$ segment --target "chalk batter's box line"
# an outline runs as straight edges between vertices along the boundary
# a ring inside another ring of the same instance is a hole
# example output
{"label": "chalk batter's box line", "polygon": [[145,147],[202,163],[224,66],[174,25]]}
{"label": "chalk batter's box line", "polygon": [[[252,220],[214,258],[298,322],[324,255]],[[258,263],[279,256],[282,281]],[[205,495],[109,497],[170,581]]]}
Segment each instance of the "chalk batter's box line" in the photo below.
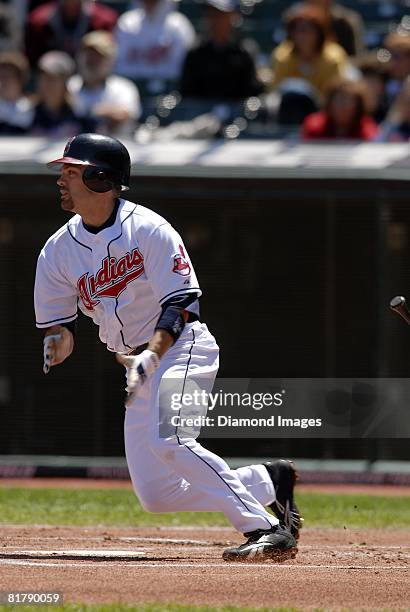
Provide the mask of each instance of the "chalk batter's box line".
{"label": "chalk batter's box line", "polygon": [[130,567],[135,568],[155,569],[162,568],[170,570],[174,568],[224,568],[228,570],[239,570],[243,568],[249,569],[250,568],[271,570],[288,569],[301,570],[305,571],[310,569],[329,570],[362,571],[362,570],[377,571],[405,571],[410,572],[410,566],[354,566],[332,565],[315,565],[260,563],[193,563],[189,562],[185,563],[161,562],[139,562],[116,561],[108,560],[104,562],[100,561],[96,561],[91,563],[79,560],[78,562],[66,562],[60,558],[54,562],[33,561],[12,559],[4,559],[0,560],[0,566],[13,565],[36,567],[51,567],[62,570],[68,567],[77,569],[88,568],[109,568],[120,565],[125,569]]}
{"label": "chalk batter's box line", "polygon": [[[214,546],[216,542],[211,542],[203,540],[183,539],[139,536],[112,536],[110,541],[133,542],[176,544],[198,546]],[[91,542],[89,541],[107,542],[106,537],[102,536],[92,536],[88,537],[82,536],[71,536],[71,535],[64,538],[69,541],[84,541]],[[29,536],[24,535],[24,540],[33,540],[38,541],[40,538],[42,541],[49,540],[53,541],[57,540],[61,542],[62,536],[41,536],[37,535]],[[14,539],[18,536],[6,536]]]}

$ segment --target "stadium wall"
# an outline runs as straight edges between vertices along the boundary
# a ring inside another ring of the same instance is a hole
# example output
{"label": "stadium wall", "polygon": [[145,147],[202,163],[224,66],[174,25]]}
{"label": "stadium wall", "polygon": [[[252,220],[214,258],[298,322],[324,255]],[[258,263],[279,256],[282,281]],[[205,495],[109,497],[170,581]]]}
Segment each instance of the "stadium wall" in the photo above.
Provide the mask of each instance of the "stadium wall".
{"label": "stadium wall", "polygon": [[[410,360],[410,339],[406,327],[387,310],[391,295],[405,293],[410,281],[408,268],[410,213],[407,201],[407,181],[341,178],[250,178],[145,176],[140,172],[128,197],[151,208],[168,218],[183,236],[199,276],[203,293],[201,300],[202,317],[216,337],[221,348],[221,376],[232,377],[407,377]],[[76,352],[63,367],[55,368],[47,380],[42,373],[42,335],[34,326],[32,291],[37,254],[48,237],[68,219],[60,209],[54,177],[19,172],[0,175],[0,315],[0,408],[2,415],[0,454],[123,456],[123,370],[98,341],[97,328],[80,317]],[[260,456],[273,454],[318,458],[409,459],[408,440],[262,440],[247,443],[246,454]],[[208,447],[232,455],[243,453],[243,440],[208,440]],[[257,349],[258,361],[246,357]]]}

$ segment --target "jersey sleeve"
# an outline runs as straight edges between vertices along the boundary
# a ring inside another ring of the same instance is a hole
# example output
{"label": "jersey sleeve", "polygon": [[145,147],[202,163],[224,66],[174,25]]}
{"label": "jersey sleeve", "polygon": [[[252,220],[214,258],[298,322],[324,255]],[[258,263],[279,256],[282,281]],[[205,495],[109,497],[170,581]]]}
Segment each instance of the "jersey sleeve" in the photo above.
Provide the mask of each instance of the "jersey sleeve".
{"label": "jersey sleeve", "polygon": [[70,284],[57,268],[54,262],[46,254],[43,248],[38,259],[35,281],[34,294],[34,301],[36,321],[36,327],[41,328],[47,328],[55,325],[67,323],[73,321],[77,318],[77,291],[76,287]]}
{"label": "jersey sleeve", "polygon": [[154,230],[150,235],[145,238],[145,244],[141,245],[143,252],[145,272],[156,297],[161,304],[173,297],[182,294],[193,293],[200,297],[201,291],[193,267],[181,238],[169,223],[165,223]]}

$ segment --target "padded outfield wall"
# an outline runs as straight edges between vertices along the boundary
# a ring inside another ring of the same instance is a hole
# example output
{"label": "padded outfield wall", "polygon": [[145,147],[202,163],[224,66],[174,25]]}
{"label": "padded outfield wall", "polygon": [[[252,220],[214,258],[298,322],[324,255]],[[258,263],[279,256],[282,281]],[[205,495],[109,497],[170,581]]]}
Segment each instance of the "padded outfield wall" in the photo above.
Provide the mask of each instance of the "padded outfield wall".
{"label": "padded outfield wall", "polygon": [[[389,298],[398,293],[410,294],[410,214],[407,159],[405,154],[394,171],[377,169],[373,172],[301,168],[289,171],[228,168],[187,165],[176,170],[159,165],[135,165],[129,199],[149,206],[170,220],[184,238],[199,277],[203,292],[201,314],[221,346],[221,376],[229,377],[410,377],[410,330],[387,309]],[[32,292],[36,258],[46,238],[67,221],[67,215],[60,210],[54,178],[33,161],[11,162],[2,158],[0,180],[0,407],[1,411],[0,454],[18,454],[116,456],[123,455],[122,369],[98,341],[97,328],[80,315],[76,352],[62,367],[55,368],[47,378],[42,373],[42,333],[35,329]],[[246,444],[246,454],[321,457],[409,459],[408,440],[253,440]],[[229,455],[244,453],[244,440],[209,440],[209,447]]]}

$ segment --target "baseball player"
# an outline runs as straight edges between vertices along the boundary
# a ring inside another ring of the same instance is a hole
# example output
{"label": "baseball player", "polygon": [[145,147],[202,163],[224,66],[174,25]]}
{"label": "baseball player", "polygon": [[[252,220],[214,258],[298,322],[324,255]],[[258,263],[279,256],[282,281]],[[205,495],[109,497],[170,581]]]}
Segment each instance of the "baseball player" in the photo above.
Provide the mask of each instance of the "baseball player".
{"label": "baseball player", "polygon": [[182,392],[193,383],[210,392],[218,369],[218,346],[206,325],[200,322],[198,301],[201,294],[197,278],[181,237],[165,219],[145,207],[123,199],[122,195],[129,187],[130,159],[127,149],[116,139],[94,134],[79,134],[67,143],[62,157],[49,163],[60,167],[59,185],[62,209],[76,214],[47,241],[38,258],[35,285],[36,326],[44,329],[44,372],[61,363],[73,352],[78,309],[98,326],[100,339],[126,368],[127,392],[125,419],[125,447],[128,466],[135,492],[145,510],[153,512],[197,511],[221,511],[248,540],[243,544],[224,551],[223,558],[228,561],[268,558],[279,561],[295,556],[297,539],[302,520],[293,499],[296,472],[292,464],[284,460],[231,470],[225,461],[199,444],[194,436],[177,426],[165,436],[160,434],[160,423],[171,409],[160,390],[160,384],[170,379]]}

